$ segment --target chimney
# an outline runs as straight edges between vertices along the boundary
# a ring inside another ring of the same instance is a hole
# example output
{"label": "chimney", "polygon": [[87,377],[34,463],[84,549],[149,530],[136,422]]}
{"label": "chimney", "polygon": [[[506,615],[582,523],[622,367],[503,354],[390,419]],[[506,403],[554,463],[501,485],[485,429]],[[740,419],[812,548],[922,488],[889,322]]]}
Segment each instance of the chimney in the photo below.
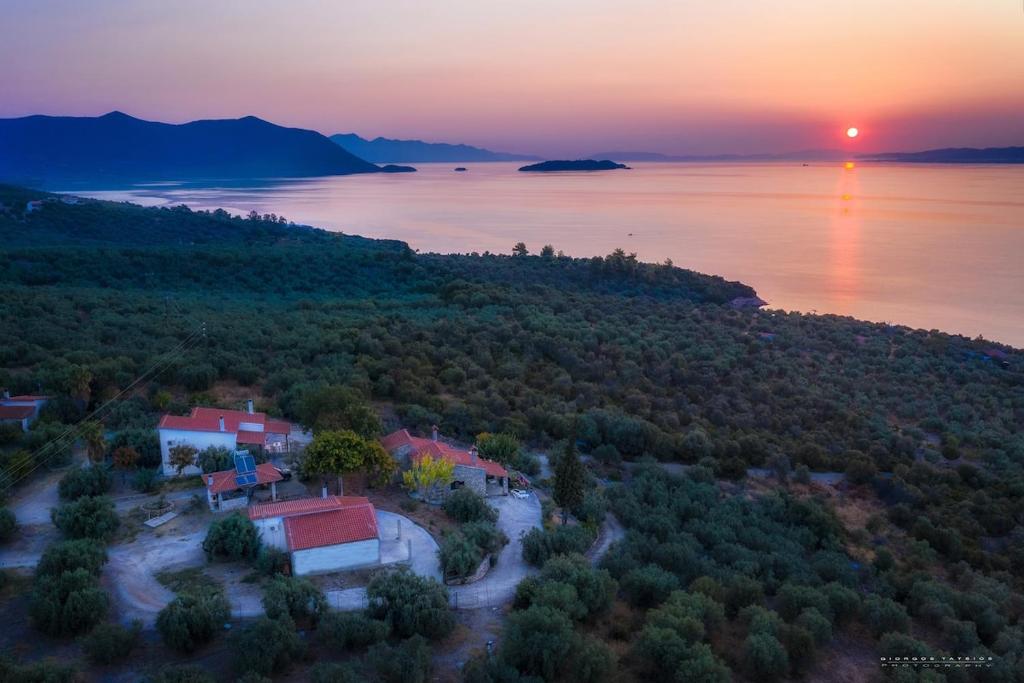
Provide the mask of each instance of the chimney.
{"label": "chimney", "polygon": [[438,439],[439,434],[437,425],[433,425],[432,428],[432,441],[436,442]]}
{"label": "chimney", "polygon": [[225,421],[223,416],[219,416],[219,431],[224,432],[225,430]]}
{"label": "chimney", "polygon": [[472,446],[469,451],[471,459],[471,463],[476,466],[478,457],[478,451],[476,446]]}
{"label": "chimney", "polygon": [[247,411],[250,415],[254,414],[254,403],[252,399],[248,399],[247,404]]}
{"label": "chimney", "polygon": [[212,487],[213,485],[214,479],[212,475],[213,474],[209,474],[207,482],[208,482],[208,487]]}

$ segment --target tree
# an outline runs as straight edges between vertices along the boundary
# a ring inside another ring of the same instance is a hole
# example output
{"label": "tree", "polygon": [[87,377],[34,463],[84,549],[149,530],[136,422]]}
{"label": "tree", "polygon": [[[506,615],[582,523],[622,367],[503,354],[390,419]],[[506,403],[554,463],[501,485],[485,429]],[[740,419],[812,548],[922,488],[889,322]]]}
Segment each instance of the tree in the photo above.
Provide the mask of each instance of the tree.
{"label": "tree", "polygon": [[107,560],[106,550],[97,541],[90,539],[63,540],[48,546],[44,551],[36,567],[36,575],[58,576],[64,572],[82,569],[97,577]]}
{"label": "tree", "polygon": [[575,436],[568,440],[565,451],[556,466],[553,496],[555,501],[561,508],[562,523],[566,525],[569,511],[581,505],[583,501],[585,489],[585,472],[583,466],[578,457],[575,446]]}
{"label": "tree", "polygon": [[375,643],[383,641],[388,636],[388,625],[383,621],[369,618],[363,613],[342,611],[325,613],[318,626],[317,631],[320,640],[329,648],[336,651],[352,650],[365,648]]}
{"label": "tree", "polygon": [[540,254],[543,258],[548,259],[553,259],[555,255],[555,251],[552,245],[546,244],[541,248]]}
{"label": "tree", "polygon": [[222,593],[212,591],[203,593],[186,593],[177,596],[159,612],[156,622],[157,629],[166,645],[175,650],[188,653],[211,640],[230,616],[230,607]]}
{"label": "tree", "polygon": [[203,668],[198,666],[190,665],[184,665],[182,666],[166,666],[160,669],[155,676],[149,679],[149,683],[217,683],[216,679]]}
{"label": "tree", "polygon": [[456,532],[447,535],[442,541],[438,554],[442,570],[447,578],[463,578],[473,573],[481,563],[482,555],[479,548],[462,533]]}
{"label": "tree", "polygon": [[233,451],[223,446],[211,446],[199,452],[195,460],[195,465],[199,467],[205,475],[212,472],[223,471],[234,468]]}
{"label": "tree", "polygon": [[504,633],[504,639],[500,652],[500,659],[525,675],[540,677],[547,681],[557,680],[566,666],[570,666],[569,654],[573,647],[575,636],[572,623],[566,615],[551,607],[534,605],[523,611],[512,612],[508,617]]}
{"label": "tree", "polygon": [[522,256],[526,256],[530,253],[528,249],[524,242],[517,242],[514,246],[512,250],[513,256],[521,257]]}
{"label": "tree", "polygon": [[72,470],[62,477],[58,486],[59,498],[64,501],[73,501],[85,496],[100,496],[107,492],[110,486],[110,479],[105,467],[97,465]]}
{"label": "tree", "polygon": [[436,640],[445,636],[454,628],[454,618],[449,608],[447,588],[434,579],[418,576],[404,567],[398,571],[379,573],[373,577],[367,587],[368,606],[366,611],[370,617],[387,622],[391,631],[396,637],[405,638],[417,634]]}
{"label": "tree", "polygon": [[471,522],[483,520],[492,522],[496,521],[498,516],[497,511],[485,502],[483,498],[472,490],[464,487],[452,492],[444,501],[442,508],[449,517],[458,522],[464,524]]}
{"label": "tree", "polygon": [[195,465],[197,453],[197,449],[193,446],[186,444],[182,444],[171,447],[169,451],[169,462],[179,476],[182,474],[185,469]]}
{"label": "tree", "polygon": [[14,535],[17,529],[17,522],[15,514],[9,508],[4,507],[0,509],[0,543],[4,543],[10,540]]}
{"label": "tree", "polygon": [[33,623],[40,631],[55,636],[64,636],[87,631],[103,619],[108,608],[108,597],[98,585],[96,576],[85,569],[79,568],[56,575],[47,574],[37,575],[30,600],[29,612]]}
{"label": "tree", "polygon": [[408,470],[403,473],[403,484],[408,490],[416,492],[422,500],[433,500],[440,495],[440,490],[449,485],[453,478],[454,468],[454,463],[444,458],[435,458],[428,454],[422,454]]}
{"label": "tree", "polygon": [[134,447],[128,446],[122,446],[115,449],[112,454],[113,466],[118,470],[122,472],[122,482],[124,481],[125,473],[136,468],[140,459],[140,455]]}
{"label": "tree", "polygon": [[218,559],[231,561],[243,559],[248,560],[255,559],[260,549],[261,541],[259,532],[251,520],[239,514],[232,514],[216,520],[210,526],[202,547],[209,560]]}
{"label": "tree", "polygon": [[771,681],[776,680],[786,675],[789,669],[789,660],[786,650],[775,636],[764,633],[756,633],[748,636],[743,645],[742,657],[750,676],[758,680]]}
{"label": "tree", "polygon": [[339,495],[343,495],[342,474],[365,470],[372,472],[376,480],[387,480],[396,468],[394,461],[378,442],[366,439],[351,430],[330,430],[317,433],[307,449],[303,466],[308,473],[322,475],[333,474],[337,476]]}
{"label": "tree", "polygon": [[106,444],[102,425],[96,421],[89,421],[82,423],[80,429],[80,434],[85,444],[88,457],[91,462],[98,463],[103,459],[106,448]]}
{"label": "tree", "polygon": [[236,671],[254,673],[265,676],[285,671],[305,654],[305,645],[296,632],[294,623],[286,614],[275,619],[267,616],[261,617],[233,632],[230,641]]}
{"label": "tree", "polygon": [[365,439],[376,439],[381,433],[382,429],[380,420],[375,410],[359,393],[350,388],[338,385],[329,385],[309,391],[303,396],[299,406],[299,413],[302,424],[314,431],[331,430],[352,430]]}
{"label": "tree", "polygon": [[107,665],[126,659],[138,644],[142,628],[142,621],[134,620],[126,627],[120,624],[108,623],[98,625],[83,639],[83,648],[86,655],[92,663],[99,665]]}
{"label": "tree", "polygon": [[321,590],[306,578],[279,576],[273,578],[264,588],[263,606],[268,617],[272,619],[287,617],[295,622],[316,625],[327,610],[327,603]]}
{"label": "tree", "polygon": [[367,654],[367,661],[376,675],[374,679],[387,683],[425,683],[430,680],[432,669],[432,654],[427,640],[423,636],[415,635],[394,647],[384,642],[373,645]]}
{"label": "tree", "polygon": [[89,538],[105,540],[110,538],[120,525],[120,520],[114,510],[114,503],[107,496],[84,496],[75,501],[63,504],[51,510],[51,520],[68,537],[74,539]]}
{"label": "tree", "polygon": [[520,442],[514,435],[506,433],[490,433],[484,432],[477,435],[476,443],[480,456],[500,463],[506,466],[511,465],[520,449]]}
{"label": "tree", "polygon": [[876,638],[890,632],[907,632],[910,622],[906,609],[898,603],[890,599],[876,595],[871,595],[864,602],[862,608],[862,616]]}

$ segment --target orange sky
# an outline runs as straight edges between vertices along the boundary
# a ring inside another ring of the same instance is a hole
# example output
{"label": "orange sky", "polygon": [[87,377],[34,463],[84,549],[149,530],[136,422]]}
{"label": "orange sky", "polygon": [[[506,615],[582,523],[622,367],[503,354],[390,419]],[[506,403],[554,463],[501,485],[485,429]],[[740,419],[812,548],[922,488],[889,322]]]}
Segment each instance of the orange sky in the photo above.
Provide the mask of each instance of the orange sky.
{"label": "orange sky", "polygon": [[[758,152],[843,147],[858,151],[917,149],[936,146],[1024,144],[1024,13],[1020,0],[731,0],[610,2],[603,0],[408,2],[225,0],[215,3],[186,0],[175,2],[8,0],[0,33],[0,117],[39,113],[96,115],[116,108],[147,119],[174,121],[253,114],[279,123],[336,132],[468,142],[513,151],[577,154],[606,150],[649,150],[676,153]],[[857,125],[863,134],[853,143],[842,135],[848,125]]]}

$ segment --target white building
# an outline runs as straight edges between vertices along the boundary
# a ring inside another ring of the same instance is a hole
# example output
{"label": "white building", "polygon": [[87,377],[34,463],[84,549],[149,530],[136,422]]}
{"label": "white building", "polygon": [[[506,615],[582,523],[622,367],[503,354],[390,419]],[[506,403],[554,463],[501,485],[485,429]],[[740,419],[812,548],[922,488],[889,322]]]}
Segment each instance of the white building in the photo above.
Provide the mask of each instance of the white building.
{"label": "white building", "polygon": [[[287,422],[268,418],[265,413],[253,412],[253,405],[250,399],[247,411],[224,410],[215,408],[195,407],[189,416],[164,415],[161,419],[158,428],[163,466],[163,473],[168,476],[177,475],[177,471],[170,463],[170,449],[180,445],[190,445],[200,451],[217,445],[232,451],[248,445],[257,445],[271,452],[287,451],[289,435],[293,426]],[[188,466],[182,472],[183,476],[201,474],[200,467]]]}
{"label": "white building", "polygon": [[290,553],[293,575],[303,575],[341,571],[380,564],[380,542],[375,509],[366,497],[330,496],[325,498],[311,498],[253,505],[248,508],[248,515],[260,532],[263,543]]}
{"label": "white building", "polygon": [[41,409],[46,403],[49,397],[40,395],[25,395],[11,396],[9,392],[5,390],[0,398],[0,423],[17,423],[23,431],[28,431],[30,425],[38,416]]}

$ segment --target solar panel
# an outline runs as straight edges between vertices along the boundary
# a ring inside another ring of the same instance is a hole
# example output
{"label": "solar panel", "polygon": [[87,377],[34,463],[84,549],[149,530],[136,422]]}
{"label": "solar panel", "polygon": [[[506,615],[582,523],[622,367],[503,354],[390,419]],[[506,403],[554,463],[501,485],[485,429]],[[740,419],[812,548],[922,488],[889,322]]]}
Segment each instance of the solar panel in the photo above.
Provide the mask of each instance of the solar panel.
{"label": "solar panel", "polygon": [[245,473],[243,474],[236,474],[235,479],[236,483],[239,487],[252,486],[258,484],[258,476],[254,473]]}
{"label": "solar panel", "polygon": [[247,474],[255,472],[256,468],[254,458],[246,451],[236,451],[233,456],[236,472],[239,474]]}

